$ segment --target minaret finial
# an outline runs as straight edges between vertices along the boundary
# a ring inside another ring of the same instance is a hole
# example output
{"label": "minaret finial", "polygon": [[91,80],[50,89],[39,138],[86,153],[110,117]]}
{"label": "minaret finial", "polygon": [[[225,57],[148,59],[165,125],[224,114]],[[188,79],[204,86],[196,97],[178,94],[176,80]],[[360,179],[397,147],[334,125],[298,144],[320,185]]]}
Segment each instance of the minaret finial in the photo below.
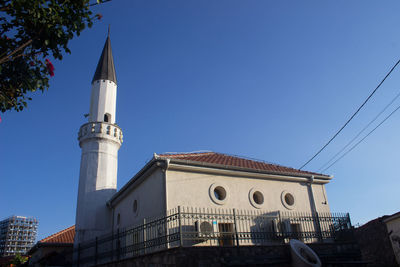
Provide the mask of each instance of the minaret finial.
{"label": "minaret finial", "polygon": [[110,23],[108,26],[108,37],[110,37]]}

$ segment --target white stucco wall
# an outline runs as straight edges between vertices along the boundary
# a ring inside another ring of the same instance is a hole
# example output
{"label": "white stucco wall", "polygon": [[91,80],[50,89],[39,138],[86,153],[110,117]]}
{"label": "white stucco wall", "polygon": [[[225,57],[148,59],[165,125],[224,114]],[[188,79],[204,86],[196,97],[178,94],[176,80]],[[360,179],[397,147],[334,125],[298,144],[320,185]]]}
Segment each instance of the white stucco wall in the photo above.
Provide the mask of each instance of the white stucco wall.
{"label": "white stucco wall", "polygon": [[107,80],[98,80],[93,82],[92,87],[90,108],[89,117],[89,122],[104,121],[104,114],[108,113],[111,115],[111,119],[108,123],[115,124],[116,108],[116,100],[117,86],[114,82]]}
{"label": "white stucco wall", "polygon": [[[118,151],[120,145],[118,136],[108,135],[101,132],[96,132],[86,131],[86,133],[81,133],[80,142],[82,150],[77,207],[76,220],[77,242],[81,242],[92,239],[109,231],[111,226],[111,213],[105,203],[116,193],[117,183]],[[101,130],[107,132],[106,123]],[[99,124],[95,131],[100,129]],[[104,135],[104,138],[98,138]]]}
{"label": "white stucco wall", "polygon": [[[131,188],[129,192],[125,193],[119,202],[115,204],[114,211],[114,229],[129,227],[142,223],[144,218],[150,218],[162,215],[165,215],[166,210],[165,195],[165,180],[164,172],[161,168],[157,168],[140,183],[138,183]],[[137,212],[133,212],[134,201],[137,200]],[[120,224],[117,223],[118,214],[120,214]]]}
{"label": "white stucco wall", "polygon": [[106,140],[100,140],[96,142],[91,141],[83,143],[82,148],[81,166],[80,175],[87,178],[81,181],[84,183],[85,192],[89,192],[102,189],[116,189],[117,183],[118,152],[120,145],[114,142],[110,142]]}
{"label": "white stucco wall", "polygon": [[[113,213],[113,231],[128,229],[143,224],[145,217],[147,222],[165,216],[169,210],[172,214],[178,212],[177,206],[181,206],[181,212],[221,212],[214,209],[227,209],[220,214],[230,213],[229,209],[235,208],[238,215],[250,215],[249,219],[240,222],[237,226],[239,231],[243,232],[260,231],[261,227],[275,232],[277,227],[284,227],[280,225],[275,226],[274,221],[278,215],[277,211],[291,211],[312,214],[311,200],[314,199],[315,208],[319,213],[330,212],[323,183],[327,183],[330,178],[315,179],[313,184],[308,183],[313,179],[298,177],[281,177],[277,180],[278,176],[260,173],[250,173],[242,171],[213,169],[208,167],[170,164],[169,161],[164,164],[160,162],[154,162],[145,167],[123,188],[113,198],[110,203]],[[177,231],[178,221],[176,220],[164,225],[162,221],[157,225],[153,225],[144,232],[141,228],[135,233],[119,241],[125,245],[143,241],[159,237],[159,230],[164,231],[167,227],[171,234]],[[219,203],[210,196],[213,186],[223,186],[227,193],[226,201]],[[185,231],[195,231],[196,221],[210,221],[210,218],[194,218],[185,217],[182,223]],[[297,227],[310,231],[318,229],[318,225],[312,222],[305,223],[300,225],[295,221],[290,221],[290,226]],[[217,232],[234,223],[232,217],[220,217],[218,221]],[[287,192],[293,195],[296,203],[288,208],[282,202],[282,192]],[[264,199],[264,204],[256,205],[250,199],[254,191],[262,192]],[[239,241],[248,245],[274,241],[251,239]],[[319,226],[322,230],[329,230],[331,225],[328,222]],[[185,241],[187,245],[206,245],[195,241]],[[262,216],[267,223],[260,224],[259,220]],[[137,212],[133,211],[135,200],[137,201]],[[281,213],[283,221],[287,221],[284,216],[292,216]],[[214,245],[218,245],[219,240],[214,240]],[[307,242],[312,242],[314,238],[308,238]],[[227,176],[226,171],[232,174]],[[283,179],[292,179],[287,182]],[[311,192],[314,197],[310,198]]]}
{"label": "white stucco wall", "polygon": [[330,212],[330,209],[325,186],[324,184],[312,184],[312,187],[315,205],[318,212]]}
{"label": "white stucco wall", "polygon": [[[281,197],[283,190],[291,193],[295,198],[295,203],[292,208],[291,211],[311,212],[311,208],[308,185],[304,182],[298,182],[280,181],[267,179],[239,177],[193,172],[178,171],[169,169],[166,176],[167,194],[167,209],[171,209],[179,206],[195,207],[226,208],[233,208],[247,210],[256,210],[260,209],[270,211],[290,211],[283,204]],[[314,196],[316,208],[318,212],[330,212],[329,205],[327,201],[324,185],[320,184],[313,184],[312,189]],[[223,205],[216,204],[210,196],[210,187],[214,184],[220,185],[225,188],[228,195],[227,199]],[[252,188],[263,193],[264,197],[264,203],[257,208],[250,204],[249,193]]]}

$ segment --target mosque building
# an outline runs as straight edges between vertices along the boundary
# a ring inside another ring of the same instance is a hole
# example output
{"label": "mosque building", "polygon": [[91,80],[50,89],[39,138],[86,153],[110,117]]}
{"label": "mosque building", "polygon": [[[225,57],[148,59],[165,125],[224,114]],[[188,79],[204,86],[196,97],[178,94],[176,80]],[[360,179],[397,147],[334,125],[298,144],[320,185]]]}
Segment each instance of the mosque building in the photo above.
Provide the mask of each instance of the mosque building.
{"label": "mosque building", "polygon": [[92,81],[89,121],[80,127],[78,140],[82,150],[76,218],[76,233],[75,242],[83,242],[117,229],[131,226],[141,222],[146,218],[167,215],[167,211],[180,207],[221,208],[228,209],[282,211],[293,211],[313,214],[330,212],[325,186],[333,178],[326,175],[305,171],[236,156],[212,152],[208,152],[154,155],[152,159],[125,185],[117,192],[117,177],[118,151],[123,141],[122,129],[117,125],[116,108],[117,81],[110,39],[108,35]]}

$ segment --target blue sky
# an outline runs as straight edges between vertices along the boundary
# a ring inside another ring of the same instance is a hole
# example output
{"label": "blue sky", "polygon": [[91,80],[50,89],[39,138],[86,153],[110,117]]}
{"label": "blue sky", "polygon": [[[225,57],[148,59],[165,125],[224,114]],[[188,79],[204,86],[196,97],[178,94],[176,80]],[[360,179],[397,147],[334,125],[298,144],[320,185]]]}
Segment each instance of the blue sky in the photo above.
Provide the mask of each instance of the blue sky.
{"label": "blue sky", "polygon": [[[125,184],[155,153],[207,150],[251,157],[297,168],[304,164],[344,123],[370,93],[400,57],[400,3],[396,1],[235,1],[140,0],[132,1],[115,0],[93,8],[94,13],[101,13],[104,18],[71,42],[72,55],[66,55],[62,62],[54,61],[55,75],[51,80],[51,87],[46,93],[35,93],[27,109],[19,113],[12,111],[1,114],[0,133],[0,219],[13,214],[39,218],[39,239],[74,224],[81,152],[77,140],[77,132],[86,119],[82,116],[89,110],[90,83],[106,37],[108,24],[111,24],[111,38],[118,82],[117,121],[124,133],[124,142],[119,153],[118,188]],[[400,201],[398,171],[400,149],[399,130],[400,114],[396,113],[361,145],[326,172],[335,178],[327,185],[328,199],[332,211],[350,212],[353,223],[364,223],[373,218],[399,211]],[[389,78],[362,111],[330,146],[304,169],[316,171],[376,115],[400,90],[400,68]],[[396,101],[386,114],[399,105],[400,101]]]}

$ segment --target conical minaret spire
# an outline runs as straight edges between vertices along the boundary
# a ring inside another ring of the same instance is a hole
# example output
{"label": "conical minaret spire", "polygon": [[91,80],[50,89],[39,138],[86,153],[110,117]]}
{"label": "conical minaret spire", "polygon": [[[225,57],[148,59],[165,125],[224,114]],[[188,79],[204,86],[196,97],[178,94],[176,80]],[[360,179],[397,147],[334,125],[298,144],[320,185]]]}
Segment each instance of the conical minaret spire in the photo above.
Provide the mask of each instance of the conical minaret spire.
{"label": "conical minaret spire", "polygon": [[113,60],[111,44],[110,37],[110,31],[108,31],[108,35],[100,58],[94,75],[92,81],[92,83],[97,80],[108,80],[113,81],[116,85],[117,83],[116,74],[114,64],[114,60]]}

